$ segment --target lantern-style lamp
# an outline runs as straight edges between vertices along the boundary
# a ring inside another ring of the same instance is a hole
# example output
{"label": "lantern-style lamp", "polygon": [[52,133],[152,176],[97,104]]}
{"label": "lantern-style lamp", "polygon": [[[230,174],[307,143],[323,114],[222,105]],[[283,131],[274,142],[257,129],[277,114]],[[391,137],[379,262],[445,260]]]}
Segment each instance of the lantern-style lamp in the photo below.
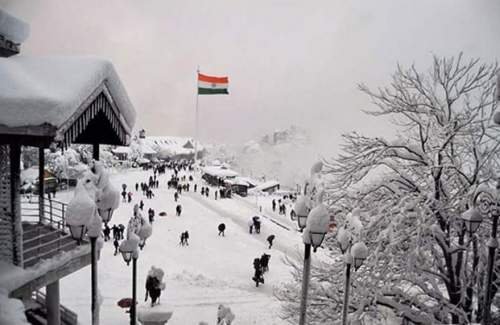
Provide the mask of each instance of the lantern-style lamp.
{"label": "lantern-style lamp", "polygon": [[364,261],[368,256],[368,249],[364,243],[362,242],[356,242],[351,248],[351,254],[353,258],[353,261],[355,270],[356,270],[360,267],[361,267],[364,262]]}
{"label": "lantern-style lamp", "polygon": [[329,226],[330,217],[327,209],[324,204],[320,204],[312,209],[309,214],[307,218],[307,228],[306,228],[309,232],[310,240],[314,250],[316,252],[317,248],[321,245],[327,232],[328,232]]}
{"label": "lantern-style lamp", "polygon": [[146,243],[146,239],[150,237],[152,234],[152,227],[146,220],[139,230],[137,234],[139,238],[139,242],[138,244],[140,249],[142,250],[144,247]]}
{"label": "lantern-style lamp", "polygon": [[101,217],[103,222],[106,224],[111,220],[114,211],[118,208],[120,200],[120,195],[118,190],[116,189],[109,183],[102,191],[98,193],[96,202],[98,209],[99,214]]}
{"label": "lantern-style lamp", "polygon": [[68,205],[66,213],[66,223],[69,227],[72,238],[76,240],[80,244],[86,231],[86,227],[89,223],[91,218],[96,212],[96,205],[89,195],[83,184],[80,180],[75,190],[75,194],[74,196]]}
{"label": "lantern-style lamp", "polygon": [[122,241],[122,242],[119,247],[119,250],[125,262],[126,262],[128,266],[129,264],[132,259],[133,258],[137,258],[138,254],[138,245],[140,240],[138,236],[133,233],[129,233],[127,239]]}
{"label": "lantern-style lamp", "polygon": [[101,217],[97,214],[95,213],[91,218],[87,228],[87,233],[88,237],[92,238],[96,238],[100,236],[102,228],[102,221]]}
{"label": "lantern-style lamp", "polygon": [[337,235],[337,239],[339,246],[340,249],[343,254],[348,250],[351,240],[351,234],[348,230],[344,228],[340,228],[338,231]]}
{"label": "lantern-style lamp", "polygon": [[298,226],[301,231],[306,227],[307,219],[310,210],[307,206],[307,198],[304,196],[300,196],[297,200],[294,206],[294,210],[296,214],[297,218]]}
{"label": "lantern-style lamp", "polygon": [[483,218],[480,212],[475,207],[471,207],[473,208],[470,208],[461,215],[461,219],[462,219],[467,230],[470,236],[472,236],[478,229],[483,219]]}

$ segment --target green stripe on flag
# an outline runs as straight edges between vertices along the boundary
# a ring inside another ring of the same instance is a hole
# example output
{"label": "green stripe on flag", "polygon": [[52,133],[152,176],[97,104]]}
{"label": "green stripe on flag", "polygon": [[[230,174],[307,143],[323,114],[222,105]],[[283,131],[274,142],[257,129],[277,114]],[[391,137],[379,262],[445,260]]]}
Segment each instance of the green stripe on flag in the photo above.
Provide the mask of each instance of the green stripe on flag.
{"label": "green stripe on flag", "polygon": [[198,94],[200,95],[204,95],[221,94],[229,94],[227,88],[218,89],[202,88],[198,88]]}

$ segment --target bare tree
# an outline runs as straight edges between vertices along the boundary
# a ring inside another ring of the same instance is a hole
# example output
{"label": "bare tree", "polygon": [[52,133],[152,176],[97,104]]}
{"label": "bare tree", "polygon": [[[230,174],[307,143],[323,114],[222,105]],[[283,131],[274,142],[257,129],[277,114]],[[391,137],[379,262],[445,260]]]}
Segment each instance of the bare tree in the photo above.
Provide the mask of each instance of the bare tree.
{"label": "bare tree", "polygon": [[[353,297],[350,309],[360,316],[380,317],[383,306],[394,310],[396,314],[414,323],[423,324],[442,322],[464,323],[481,318],[486,260],[485,244],[490,225],[484,226],[470,239],[459,216],[466,210],[470,191],[482,183],[487,183],[495,178],[499,160],[500,130],[491,123],[496,108],[495,89],[497,64],[483,64],[477,59],[465,61],[461,54],[454,58],[434,58],[431,69],[426,73],[420,73],[414,65],[407,69],[398,66],[390,85],[374,91],[362,84],[359,89],[370,97],[376,109],[367,113],[374,116],[390,117],[398,133],[398,139],[391,141],[378,137],[367,137],[355,132],[343,135],[342,154],[325,162],[329,180],[329,200],[339,219],[355,207],[361,208],[366,226],[363,236],[372,253],[353,281]],[[343,277],[330,266],[319,266],[313,277],[317,283],[330,286],[330,297],[318,289],[312,294],[326,300],[331,313],[327,316],[317,316],[323,306],[310,305],[314,319],[319,323],[322,319],[338,319],[340,311],[335,293],[343,290],[337,277]],[[339,253],[331,240],[332,259]],[[286,301],[290,298],[278,291],[278,296]],[[495,275],[495,295],[499,284]],[[285,317],[291,316],[290,310],[285,309]]]}

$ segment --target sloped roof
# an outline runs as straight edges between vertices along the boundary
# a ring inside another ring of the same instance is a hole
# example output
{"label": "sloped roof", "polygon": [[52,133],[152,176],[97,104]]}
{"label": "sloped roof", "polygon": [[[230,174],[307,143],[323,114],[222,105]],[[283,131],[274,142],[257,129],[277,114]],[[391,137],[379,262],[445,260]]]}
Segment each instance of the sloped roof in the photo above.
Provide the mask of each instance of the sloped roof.
{"label": "sloped roof", "polygon": [[30,30],[29,25],[23,21],[11,15],[4,10],[0,9],[0,35],[4,36],[13,42],[18,43],[22,43],[28,38]]}
{"label": "sloped roof", "polygon": [[[100,94],[104,94],[106,100],[112,107],[118,123],[129,138],[135,122],[135,111],[121,82],[112,64],[108,61],[101,59],[89,57],[41,57],[15,56],[10,58],[0,58],[0,125],[13,129],[9,130],[9,134],[15,134],[17,129],[44,125],[56,130],[60,129],[65,125],[76,120],[90,100],[96,98]],[[89,116],[89,118],[96,115],[99,107]]]}
{"label": "sloped roof", "polygon": [[207,174],[223,178],[228,177],[234,177],[238,175],[238,173],[232,170],[224,168],[222,168],[214,166],[207,166],[202,169],[203,172]]}

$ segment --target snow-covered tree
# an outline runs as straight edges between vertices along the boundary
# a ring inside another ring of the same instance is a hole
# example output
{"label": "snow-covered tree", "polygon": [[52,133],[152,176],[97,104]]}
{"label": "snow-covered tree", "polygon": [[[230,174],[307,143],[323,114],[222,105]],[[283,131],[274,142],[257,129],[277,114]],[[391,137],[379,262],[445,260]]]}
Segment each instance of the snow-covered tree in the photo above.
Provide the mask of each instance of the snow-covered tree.
{"label": "snow-covered tree", "polygon": [[[356,132],[343,135],[342,153],[338,157],[325,161],[329,208],[335,212],[339,227],[350,211],[358,207],[364,227],[362,237],[369,248],[370,254],[363,267],[354,274],[349,310],[355,318],[382,317],[389,307],[395,314],[417,324],[448,323],[460,324],[481,320],[485,291],[486,243],[492,224],[486,221],[471,239],[466,232],[460,216],[468,207],[471,192],[480,184],[487,183],[493,185],[498,167],[500,130],[492,124],[492,117],[496,109],[495,90],[497,64],[483,64],[477,59],[466,61],[461,54],[454,58],[435,58],[429,72],[421,73],[413,66],[407,69],[398,66],[390,85],[374,91],[362,84],[359,89],[370,97],[376,109],[367,113],[373,116],[390,117],[399,136],[394,140],[364,136]],[[332,253],[332,263],[317,263],[312,269],[311,300],[308,312],[312,325],[340,318],[342,303],[344,267],[338,256],[339,251],[333,235],[326,243]],[[278,297],[285,300],[284,317],[293,318],[297,308],[298,283],[290,283],[278,292]],[[295,278],[300,281],[301,266],[291,262],[294,266]],[[495,273],[493,293],[497,293],[500,282]],[[497,258],[496,271],[500,269],[500,258]]]}

